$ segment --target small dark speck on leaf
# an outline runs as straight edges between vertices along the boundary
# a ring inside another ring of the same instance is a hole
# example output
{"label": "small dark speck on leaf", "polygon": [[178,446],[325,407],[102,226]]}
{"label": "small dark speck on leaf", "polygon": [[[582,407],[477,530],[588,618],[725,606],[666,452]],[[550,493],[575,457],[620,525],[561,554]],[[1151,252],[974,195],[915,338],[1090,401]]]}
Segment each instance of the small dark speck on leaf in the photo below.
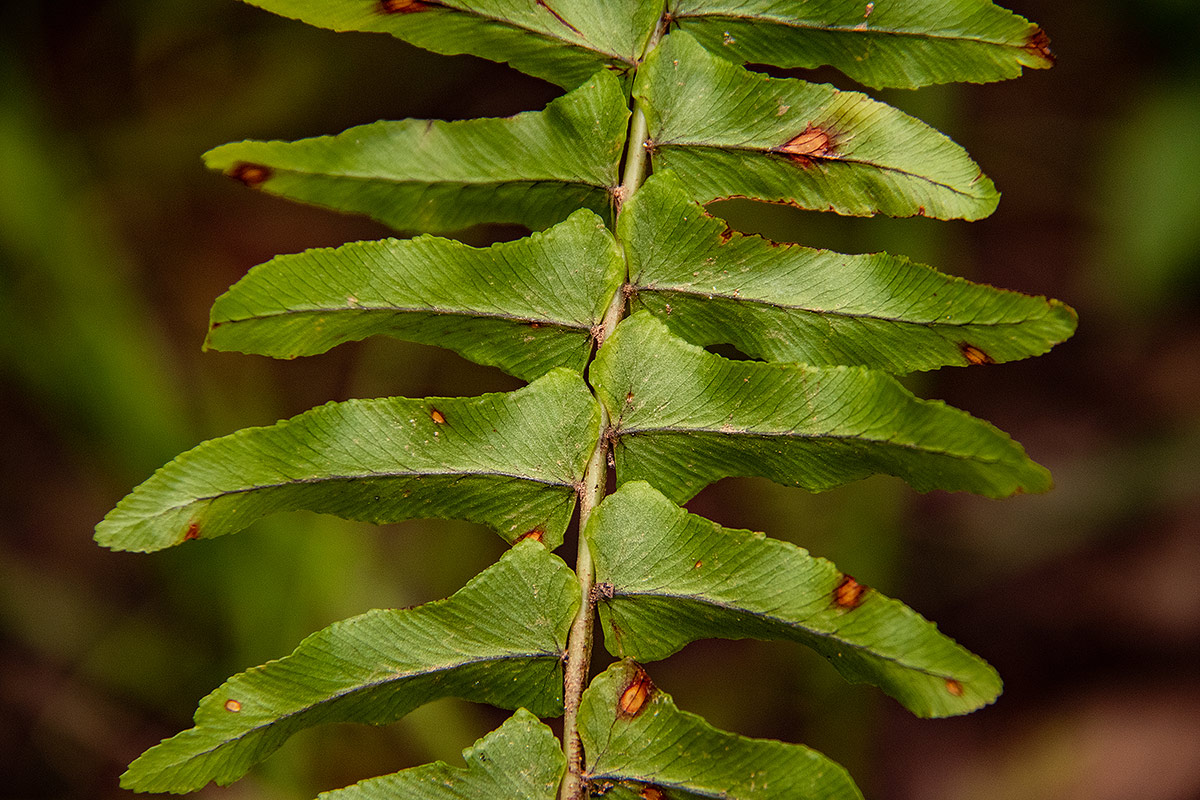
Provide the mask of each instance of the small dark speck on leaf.
{"label": "small dark speck on leaf", "polygon": [[638,666],[632,680],[625,688],[619,698],[617,708],[620,715],[626,718],[636,717],[640,713],[651,696],[655,687],[649,676],[644,669]]}
{"label": "small dark speck on leaf", "polygon": [[431,8],[441,4],[429,2],[423,0],[380,0],[378,4],[378,8],[381,13],[388,14],[406,14],[429,10]]}
{"label": "small dark speck on leaf", "polygon": [[970,364],[974,365],[995,364],[994,359],[983,350],[968,343],[964,342],[959,344],[959,349],[963,356]]}
{"label": "small dark speck on leaf", "polygon": [[259,186],[271,178],[272,172],[270,168],[262,165],[239,162],[226,173],[231,177],[249,187],[254,188]]}
{"label": "small dark speck on leaf", "polygon": [[849,609],[857,608],[861,604],[863,595],[868,591],[868,587],[860,583],[850,575],[844,575],[833,592],[833,598],[836,605],[842,608]]}
{"label": "small dark speck on leaf", "polygon": [[1030,37],[1025,49],[1039,56],[1052,63],[1057,60],[1050,46],[1050,38],[1042,28],[1036,28]]}

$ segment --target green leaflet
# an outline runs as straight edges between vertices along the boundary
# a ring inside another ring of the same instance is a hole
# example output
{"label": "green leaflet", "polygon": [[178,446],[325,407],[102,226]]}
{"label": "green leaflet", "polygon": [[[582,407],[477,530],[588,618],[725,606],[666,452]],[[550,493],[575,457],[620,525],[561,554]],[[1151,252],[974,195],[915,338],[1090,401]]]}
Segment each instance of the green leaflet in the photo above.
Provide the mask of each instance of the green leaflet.
{"label": "green leaflet", "polygon": [[366,780],[346,788],[322,793],[319,800],[499,800],[507,798],[523,800],[554,800],[565,769],[565,759],[558,740],[550,729],[526,709],[519,709],[511,718],[463,752],[466,768],[454,768],[441,761]]}
{"label": "green leaflet", "polygon": [[405,610],[376,610],[335,624],[305,639],[292,655],[234,676],[200,702],[193,727],[161,743],[138,758],[121,779],[123,788],[139,791],[193,792],[209,782],[228,785],[282,745],[295,732],[314,725],[338,722],[386,724],[435,699],[451,696],[508,708],[526,706],[539,715],[561,714],[562,658],[569,628],[579,603],[578,584],[568,566],[538,543],[525,540],[448,599]]}
{"label": "green leaflet", "polygon": [[483,222],[519,223],[536,230],[551,226],[581,207],[610,216],[610,188],[616,186],[629,111],[617,77],[602,71],[584,85],[549,104],[544,110],[501,119],[476,119],[453,122],[418,120],[372,123],[337,134],[292,142],[249,141],[222,145],[205,154],[205,164],[270,193],[342,211],[365,214],[399,230],[437,233],[458,230]]}
{"label": "green leaflet", "polygon": [[1000,195],[962,148],[921,121],[864,95],[792,79],[777,79],[754,73],[710,54],[685,33],[675,32],[653,51],[637,78],[634,93],[647,104],[650,145],[656,170],[673,169],[696,201],[738,196],[851,215],[927,216],[942,219],[978,219],[994,212]]}
{"label": "green leaflet", "polygon": [[851,256],[794,245],[782,245],[732,231],[688,199],[671,172],[654,175],[629,202],[619,221],[619,233],[629,255],[631,280],[636,290],[636,306],[650,310],[680,336],[700,346],[729,342],[748,355],[772,361],[792,361],[818,365],[859,365],[894,372],[934,369],[946,365],[1009,361],[1042,354],[1074,333],[1076,314],[1060,302],[997,289],[948,276],[904,258],[882,254]]}
{"label": "green leaflet", "polygon": [[990,666],[948,638],[906,605],[866,588],[841,573],[835,565],[796,546],[748,531],[728,529],[681,509],[647,484],[633,481],[605,499],[588,522],[587,534],[596,566],[597,581],[605,586],[599,608],[609,652],[645,662],[665,658],[695,640],[706,638],[789,640],[808,645],[827,658],[848,681],[875,684],[920,717],[940,717],[968,713],[995,700],[1001,690],[1000,678]]}
{"label": "green leaflet", "polygon": [[671,0],[672,13],[680,28],[690,33],[713,52],[736,61],[794,67],[832,65],[859,82],[872,87],[916,88],[928,84],[956,81],[987,82],[1020,76],[1023,67],[1046,68],[1054,63],[1045,34],[1027,20],[986,0],[906,0],[902,2],[849,2],[845,0]]}
{"label": "green leaflet", "polygon": [[191,539],[235,533],[260,517],[279,511],[307,510],[378,523],[437,516],[489,524],[510,542],[536,529],[549,547],[558,547],[575,505],[576,489],[599,434],[599,408],[578,374],[561,368],[516,392],[489,394],[474,398],[391,398],[331,403],[270,427],[251,428],[204,443],[174,459],[126,497],[97,527],[96,540],[117,550],[153,551]]}
{"label": "green leaflet", "polygon": [[[670,797],[691,796],[745,800],[791,800],[795,798],[820,798],[824,800],[861,800],[861,795],[843,768],[807,747],[775,741],[750,739],[713,728],[699,716],[678,710],[669,695],[655,688],[638,665],[626,660],[613,665],[594,679],[584,694],[579,716],[580,732],[587,758],[586,775],[594,788],[627,781],[673,790]],[[650,692],[634,714],[627,713],[637,682]]]}
{"label": "green leaflet", "polygon": [[362,242],[279,257],[255,268],[214,303],[208,346],[287,358],[320,353],[340,343],[380,334],[446,347],[474,361],[498,367],[522,379],[532,380],[561,365],[582,372],[592,348],[592,331],[623,281],[625,264],[615,241],[597,215],[582,209],[552,229],[521,240],[477,249],[452,240],[423,236],[415,239]]}
{"label": "green leaflet", "polygon": [[878,472],[898,476],[920,491],[939,489],[967,491],[994,497],[1049,489],[1049,472],[1029,459],[1019,445],[992,426],[939,402],[918,400],[889,375],[850,367],[828,368],[732,361],[713,355],[670,334],[665,325],[644,311],[623,321],[592,364],[590,377],[612,421],[618,480],[647,480],[675,502],[684,502],[709,483],[730,476],[757,476],[815,491],[828,489]]}
{"label": "green leaflet", "polygon": [[509,64],[516,69],[571,89],[602,68],[625,70],[636,64],[657,22],[662,3],[643,0],[434,0],[418,3],[413,0],[245,0],[271,12],[337,31],[383,31],[424,49],[443,54],[470,54]]}

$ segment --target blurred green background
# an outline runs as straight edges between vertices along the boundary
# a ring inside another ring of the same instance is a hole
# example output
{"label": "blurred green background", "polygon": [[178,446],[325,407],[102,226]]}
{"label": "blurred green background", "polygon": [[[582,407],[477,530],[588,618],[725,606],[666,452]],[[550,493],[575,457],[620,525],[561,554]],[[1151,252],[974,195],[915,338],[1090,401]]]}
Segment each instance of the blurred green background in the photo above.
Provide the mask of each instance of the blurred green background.
{"label": "blurred green background", "polygon": [[[308,515],[273,518],[246,533],[151,556],[109,553],[91,543],[91,526],[135,484],[194,442],[351,396],[469,394],[514,388],[514,380],[435,349],[382,340],[346,346],[321,357],[287,362],[200,351],[210,302],[251,266],[279,253],[389,234],[373,223],[271,199],[203,170],[198,154],[229,139],[311,137],[382,118],[495,116],[540,108],[557,89],[478,59],[436,57],[382,36],[329,34],[230,1],[67,0],[8,7],[0,18],[0,399],[3,423],[0,553],[0,798],[120,798],[116,776],[143,749],[188,725],[197,700],[233,672],[289,652],[308,631],[372,607],[414,604],[449,595],[502,551],[500,538],[464,523],[422,522],[377,528]],[[809,743],[845,763],[876,800],[1195,800],[1200,789],[1200,318],[1200,27],[1188,0],[1014,0],[1006,4],[1049,30],[1060,65],[1009,83],[884,93],[884,98],[944,129],[968,149],[1006,194],[997,215],[978,224],[843,219],[741,203],[715,207],[744,229],[849,252],[892,250],[982,282],[1062,298],[1081,312],[1080,334],[1041,360],[921,375],[914,385],[1007,429],[1056,474],[1054,493],[999,502],[941,494],[918,496],[893,479],[873,479],[818,497],[752,480],[722,481],[689,506],[721,522],[793,540],[912,605],[1001,670],[1007,690],[997,706],[958,720],[916,721],[873,689],[846,686],[821,659],[788,644],[699,643],[652,669],[657,682],[687,708],[732,731]],[[200,797],[292,799],[436,758],[449,759],[505,717],[492,709],[443,700],[388,728],[335,727],[303,733],[239,784]],[[519,235],[519,230],[472,231],[473,244]],[[816,77],[855,88],[841,76],[823,70]]]}

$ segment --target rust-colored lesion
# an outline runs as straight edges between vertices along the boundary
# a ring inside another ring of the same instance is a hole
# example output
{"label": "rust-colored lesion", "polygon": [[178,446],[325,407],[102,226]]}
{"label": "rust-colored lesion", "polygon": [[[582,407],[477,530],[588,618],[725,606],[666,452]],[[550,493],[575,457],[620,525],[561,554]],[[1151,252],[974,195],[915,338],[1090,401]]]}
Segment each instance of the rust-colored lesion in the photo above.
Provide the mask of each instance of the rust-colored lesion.
{"label": "rust-colored lesion", "polygon": [[655,687],[647,672],[640,665],[636,665],[636,670],[632,678],[623,690],[618,700],[617,707],[619,716],[625,719],[631,719],[639,715],[655,691]]}
{"label": "rust-colored lesion", "polygon": [[833,602],[837,607],[848,610],[857,608],[862,602],[864,595],[870,589],[866,585],[859,583],[852,575],[844,574],[833,592]]}
{"label": "rust-colored lesion", "polygon": [[238,162],[229,169],[225,174],[251,188],[256,188],[271,178],[274,172],[268,167],[263,165],[244,162]]}
{"label": "rust-colored lesion", "polygon": [[1023,49],[1028,51],[1052,64],[1056,61],[1056,57],[1050,46],[1051,41],[1050,38],[1042,28],[1037,27],[1031,34],[1026,44]]}
{"label": "rust-colored lesion", "polygon": [[444,8],[443,4],[427,0],[379,0],[376,7],[381,14],[405,14],[426,11],[436,8]]}
{"label": "rust-colored lesion", "polygon": [[993,357],[977,346],[962,341],[958,346],[961,353],[968,363],[972,365],[979,365],[992,364],[996,363]]}
{"label": "rust-colored lesion", "polygon": [[814,159],[830,159],[839,157],[837,151],[835,138],[828,129],[810,123],[805,130],[778,147],[773,151],[784,155],[800,166],[805,167],[811,166]]}
{"label": "rust-colored lesion", "polygon": [[431,420],[436,424],[441,425],[446,424],[446,418],[442,412],[435,408],[431,408],[430,413]]}
{"label": "rust-colored lesion", "polygon": [[955,697],[962,697],[964,693],[964,686],[957,680],[951,678],[946,680],[945,684],[948,693]]}
{"label": "rust-colored lesion", "polygon": [[646,784],[642,789],[639,795],[644,800],[666,800],[666,796],[661,789],[651,784]]}
{"label": "rust-colored lesion", "polygon": [[528,539],[531,539],[540,543],[543,542],[545,532],[543,528],[539,526],[522,534],[513,543],[514,546],[519,543]]}
{"label": "rust-colored lesion", "polygon": [[195,521],[191,521],[188,525],[183,536],[182,541],[189,541],[201,538],[201,531],[199,523]]}

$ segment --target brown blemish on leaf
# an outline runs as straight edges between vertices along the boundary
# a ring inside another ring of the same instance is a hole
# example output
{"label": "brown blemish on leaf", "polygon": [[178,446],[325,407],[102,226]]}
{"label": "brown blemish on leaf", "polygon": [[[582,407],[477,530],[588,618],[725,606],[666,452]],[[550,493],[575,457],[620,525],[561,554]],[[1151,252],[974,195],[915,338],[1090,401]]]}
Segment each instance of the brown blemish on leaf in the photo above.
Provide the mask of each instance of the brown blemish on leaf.
{"label": "brown blemish on leaf", "polygon": [[726,226],[719,235],[720,244],[727,244],[733,237],[735,232],[732,228]]}
{"label": "brown blemish on leaf", "polygon": [[639,664],[632,679],[622,692],[618,700],[617,707],[620,716],[627,719],[633,718],[640,714],[646,703],[651,697],[655,689],[654,685],[646,671]]}
{"label": "brown blemish on leaf", "polygon": [[379,0],[378,8],[381,13],[388,14],[403,14],[419,12],[428,10],[442,4],[426,1],[428,0]]}
{"label": "brown blemish on leaf", "polygon": [[666,796],[658,787],[651,785],[645,785],[639,795],[644,800],[665,800]]}
{"label": "brown blemish on leaf", "polygon": [[837,606],[848,610],[856,608],[861,604],[863,595],[868,591],[868,587],[860,583],[850,575],[844,575],[833,592],[833,600]]}
{"label": "brown blemish on leaf", "polygon": [[1056,57],[1050,47],[1050,38],[1042,28],[1038,27],[1032,33],[1024,49],[1042,58],[1051,63],[1056,62]]}
{"label": "brown blemish on leaf", "polygon": [[437,408],[431,408],[430,415],[433,422],[440,425],[446,423],[446,418]]}
{"label": "brown blemish on leaf", "polygon": [[995,364],[994,359],[983,350],[966,342],[962,342],[958,346],[964,358],[972,365],[976,365]]}
{"label": "brown blemish on leaf", "polygon": [[774,150],[785,155],[794,162],[803,167],[811,166],[813,158],[836,158],[835,146],[831,136],[826,129],[810,124],[802,132]]}
{"label": "brown blemish on leaf", "polygon": [[230,699],[225,702],[224,707],[228,712],[237,713],[242,710],[242,705],[238,700]]}
{"label": "brown blemish on leaf", "polygon": [[200,526],[198,522],[194,521],[188,524],[188,526],[183,537],[183,541],[195,540],[200,538],[201,536]]}
{"label": "brown blemish on leaf", "polygon": [[964,689],[961,683],[954,679],[947,679],[945,684],[948,693],[955,697],[961,697],[964,693]]}
{"label": "brown blemish on leaf", "polygon": [[533,321],[528,324],[531,329],[538,329],[542,327],[542,323],[537,321]]}
{"label": "brown blemish on leaf", "polygon": [[532,539],[538,542],[542,542],[544,537],[544,529],[540,527],[537,527],[523,534],[514,541],[514,545],[528,539]]}
{"label": "brown blemish on leaf", "polygon": [[271,178],[272,172],[270,168],[262,165],[240,162],[229,169],[227,174],[232,178],[251,188],[256,188]]}
{"label": "brown blemish on leaf", "polygon": [[589,593],[589,598],[593,606],[603,600],[607,601],[613,599],[615,592],[615,588],[613,584],[609,582],[601,582],[594,585]]}

